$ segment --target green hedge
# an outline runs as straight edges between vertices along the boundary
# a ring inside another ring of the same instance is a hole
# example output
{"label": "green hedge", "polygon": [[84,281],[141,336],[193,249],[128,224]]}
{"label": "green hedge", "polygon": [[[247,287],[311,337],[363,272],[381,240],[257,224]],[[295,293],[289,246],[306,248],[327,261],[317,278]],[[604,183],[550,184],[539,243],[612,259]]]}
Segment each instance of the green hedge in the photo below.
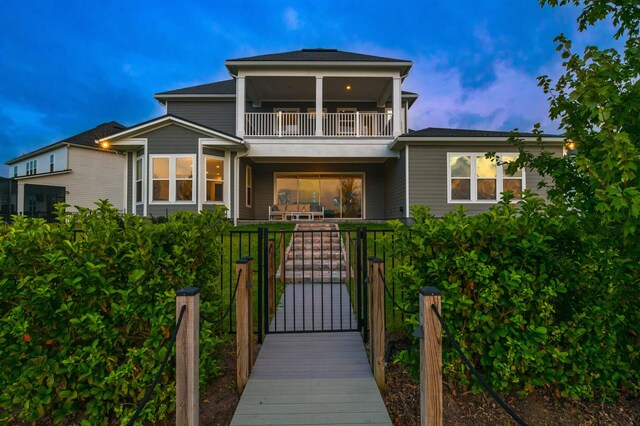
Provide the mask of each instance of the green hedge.
{"label": "green hedge", "polygon": [[[467,217],[461,208],[437,220],[426,207],[412,209],[416,225],[406,226],[398,222],[391,223],[396,230],[395,243],[386,242],[404,262],[393,271],[395,279],[402,287],[410,309],[417,309],[419,287],[434,286],[442,290],[443,316],[465,352],[497,390],[525,393],[535,388],[549,388],[571,398],[610,397],[622,390],[638,391],[640,314],[640,286],[626,271],[633,260],[611,248],[602,247],[596,235],[580,235],[576,225],[580,220],[579,215],[569,216],[540,199],[527,196],[517,206],[506,200],[485,213]],[[458,357],[445,340],[443,356],[445,379],[463,387],[478,386]],[[400,360],[415,368],[418,352],[411,350],[400,354]],[[408,319],[407,330],[412,332],[418,322],[415,315]]]}
{"label": "green hedge", "polygon": [[[0,424],[13,419],[33,421],[49,415],[56,423],[72,416],[73,421],[101,425],[114,418],[124,422],[130,417],[155,375],[166,350],[165,346],[175,323],[175,291],[188,285],[201,288],[201,310],[210,318],[218,317],[222,309],[220,299],[213,283],[221,268],[219,235],[228,227],[222,212],[184,213],[171,216],[166,224],[152,224],[137,215],[121,215],[105,201],[101,201],[95,210],[82,209],[79,214],[66,214],[62,205],[58,206],[58,223],[48,224],[41,220],[17,216],[13,225],[0,230],[0,412]],[[170,362],[161,382],[140,418],[153,421],[161,419],[174,410],[175,392],[174,368]],[[214,326],[205,323],[202,327],[200,342],[200,377],[203,382],[218,373],[221,335]]]}

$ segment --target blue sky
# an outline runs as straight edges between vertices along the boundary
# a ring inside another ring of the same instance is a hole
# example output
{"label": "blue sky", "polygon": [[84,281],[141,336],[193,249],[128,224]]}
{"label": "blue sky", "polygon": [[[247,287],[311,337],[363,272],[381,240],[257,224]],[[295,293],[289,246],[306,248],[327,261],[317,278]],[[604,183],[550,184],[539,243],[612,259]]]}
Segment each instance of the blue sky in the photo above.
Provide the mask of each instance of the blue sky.
{"label": "blue sky", "polygon": [[612,31],[604,24],[586,34],[576,33],[576,8],[542,9],[535,0],[498,0],[476,1],[446,0],[413,2],[275,1],[176,2],[162,1],[43,1],[3,0],[0,4],[0,162],[112,120],[129,126],[164,113],[152,96],[157,92],[229,78],[223,63],[224,59],[314,47],[323,47],[414,60],[414,67],[402,88],[421,94],[410,114],[410,126],[415,129],[431,126],[510,130],[514,128],[529,130],[538,121],[548,133],[558,128],[547,117],[548,102],[536,83],[536,75],[559,75],[562,63],[551,40],[562,31],[579,45],[609,43]]}

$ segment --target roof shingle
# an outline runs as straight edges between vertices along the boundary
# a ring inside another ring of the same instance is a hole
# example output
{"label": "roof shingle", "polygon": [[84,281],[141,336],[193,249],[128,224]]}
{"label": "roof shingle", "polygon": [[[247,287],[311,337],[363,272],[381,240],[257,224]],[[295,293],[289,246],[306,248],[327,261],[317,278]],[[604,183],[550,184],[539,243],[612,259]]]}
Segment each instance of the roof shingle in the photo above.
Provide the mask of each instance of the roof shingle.
{"label": "roof shingle", "polygon": [[316,48],[314,49],[305,49],[294,51],[232,59],[227,60],[227,62],[242,61],[328,61],[351,62],[411,62],[406,60],[378,56],[362,54],[331,49]]}

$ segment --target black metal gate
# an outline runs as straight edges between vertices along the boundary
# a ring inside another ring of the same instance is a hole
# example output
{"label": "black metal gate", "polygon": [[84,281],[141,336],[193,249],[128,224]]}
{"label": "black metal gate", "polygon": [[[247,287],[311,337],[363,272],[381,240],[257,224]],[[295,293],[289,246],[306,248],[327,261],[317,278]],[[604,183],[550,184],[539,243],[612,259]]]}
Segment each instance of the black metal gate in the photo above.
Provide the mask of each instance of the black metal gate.
{"label": "black metal gate", "polygon": [[[338,230],[333,228],[305,230],[301,224],[297,230],[270,230],[262,227],[255,230],[234,229],[226,236],[221,236],[221,244],[226,247],[221,260],[223,265],[227,265],[220,276],[220,290],[229,306],[229,315],[225,317],[226,326],[231,333],[235,332],[235,261],[241,258],[253,259],[253,279],[256,315],[254,329],[261,344],[265,334],[359,331],[366,342],[368,334],[368,261],[370,257],[376,256],[388,261],[388,266],[392,268],[396,260],[388,258],[378,238],[385,235],[393,237],[393,231],[389,229],[369,230],[365,227]],[[394,297],[396,293],[395,283],[388,279],[388,290]],[[392,320],[398,314],[394,310]]]}

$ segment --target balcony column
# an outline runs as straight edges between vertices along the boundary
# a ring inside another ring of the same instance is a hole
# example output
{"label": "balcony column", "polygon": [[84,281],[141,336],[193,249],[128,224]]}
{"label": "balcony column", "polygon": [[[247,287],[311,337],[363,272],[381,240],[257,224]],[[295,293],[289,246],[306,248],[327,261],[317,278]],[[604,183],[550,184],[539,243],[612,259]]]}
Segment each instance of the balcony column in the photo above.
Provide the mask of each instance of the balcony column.
{"label": "balcony column", "polygon": [[402,133],[400,118],[401,118],[401,79],[398,75],[398,77],[393,77],[392,109],[393,115],[392,119],[393,121],[393,136],[396,137],[400,136]]}
{"label": "balcony column", "polygon": [[316,113],[316,123],[315,136],[323,136],[323,76],[316,76],[316,103],[315,107]]}
{"label": "balcony column", "polygon": [[246,104],[245,89],[245,76],[237,76],[236,79],[236,136],[240,138],[244,138],[245,132],[245,108]]}

